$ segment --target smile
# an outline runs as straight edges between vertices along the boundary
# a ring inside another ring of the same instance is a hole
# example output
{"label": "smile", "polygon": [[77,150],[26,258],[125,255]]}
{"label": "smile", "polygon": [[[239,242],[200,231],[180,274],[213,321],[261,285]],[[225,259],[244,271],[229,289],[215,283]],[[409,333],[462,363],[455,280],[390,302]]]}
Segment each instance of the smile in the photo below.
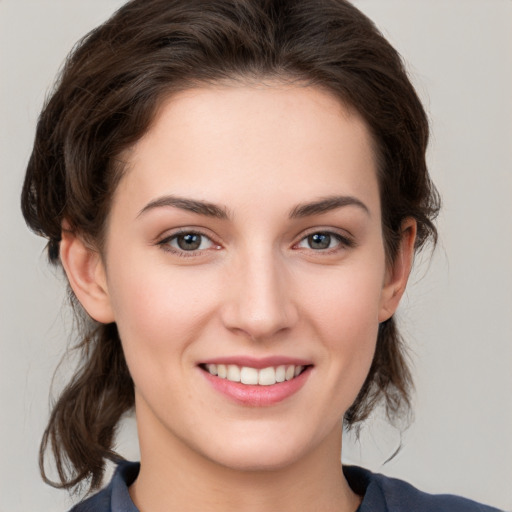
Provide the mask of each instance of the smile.
{"label": "smile", "polygon": [[259,369],[247,366],[240,366],[233,364],[206,364],[202,366],[210,375],[233,382],[248,385],[252,385],[269,386],[291,380],[300,375],[304,370],[306,366],[300,365],[287,365],[271,366]]}
{"label": "smile", "polygon": [[201,362],[198,366],[206,380],[214,390],[235,403],[247,407],[259,407],[274,406],[298,393],[311,376],[314,366],[311,361],[283,356],[278,356],[263,358],[257,358],[238,356],[234,356]]}

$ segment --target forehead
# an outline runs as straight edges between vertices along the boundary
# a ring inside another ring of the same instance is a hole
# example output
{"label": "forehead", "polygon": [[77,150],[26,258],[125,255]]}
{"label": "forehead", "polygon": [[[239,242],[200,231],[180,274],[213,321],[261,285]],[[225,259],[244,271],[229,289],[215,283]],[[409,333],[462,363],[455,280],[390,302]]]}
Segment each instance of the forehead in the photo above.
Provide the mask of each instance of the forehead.
{"label": "forehead", "polygon": [[378,199],[375,157],[370,133],[361,117],[331,94],[315,87],[269,83],[244,85],[233,83],[187,90],[173,95],[162,103],[148,131],[124,156],[127,170],[119,186],[119,193],[130,194],[135,202],[146,202],[164,194],[190,195],[215,202],[225,202],[227,197],[234,204],[249,204],[252,197],[274,199],[277,193],[283,202],[309,200],[311,195],[326,196],[335,193],[366,196],[366,201]]}

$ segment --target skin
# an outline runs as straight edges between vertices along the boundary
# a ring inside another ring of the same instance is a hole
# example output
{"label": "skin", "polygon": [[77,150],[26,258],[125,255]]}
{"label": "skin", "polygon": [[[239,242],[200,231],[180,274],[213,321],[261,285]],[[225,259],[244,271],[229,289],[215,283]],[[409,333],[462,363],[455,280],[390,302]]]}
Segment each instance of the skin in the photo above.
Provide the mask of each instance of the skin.
{"label": "skin", "polygon": [[[413,220],[404,222],[401,248],[393,265],[386,265],[375,162],[369,132],[361,118],[328,93],[309,87],[287,86],[275,83],[245,85],[238,83],[181,92],[163,103],[149,131],[123,157],[127,167],[113,198],[103,255],[83,243],[80,237],[64,229],[61,250],[62,262],[75,293],[91,316],[101,322],[117,322],[126,358],[135,386],[137,420],[141,453],[141,473],[129,491],[140,512],[172,510],[303,511],[355,511],[360,501],[343,478],[340,459],[342,418],[362,386],[374,354],[378,325],[394,313],[404,290],[412,261],[415,227]],[[271,406],[247,406],[224,396],[210,384],[199,364],[208,359],[238,356],[259,358],[276,355],[306,359],[311,365],[305,384],[295,394]],[[349,197],[352,203],[290,219],[290,213],[300,205],[336,196]],[[215,203],[227,216],[210,216],[169,205],[169,196]],[[200,249],[186,252],[179,249],[175,231],[203,233]],[[332,233],[328,249],[312,246],[308,234]]]}

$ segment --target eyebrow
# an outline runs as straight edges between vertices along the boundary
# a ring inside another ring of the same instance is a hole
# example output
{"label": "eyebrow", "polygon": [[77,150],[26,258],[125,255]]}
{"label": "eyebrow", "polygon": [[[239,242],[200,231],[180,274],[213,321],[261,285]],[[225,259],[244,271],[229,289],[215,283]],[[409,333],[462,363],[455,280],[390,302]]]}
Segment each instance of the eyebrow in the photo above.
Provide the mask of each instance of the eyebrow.
{"label": "eyebrow", "polygon": [[289,215],[290,220],[291,219],[301,218],[309,216],[322,214],[338,208],[349,206],[355,206],[363,210],[366,214],[370,215],[369,208],[360,200],[352,196],[329,196],[315,201],[299,204],[292,209]]}
{"label": "eyebrow", "polygon": [[[148,211],[158,208],[165,207],[173,207],[201,215],[225,220],[231,218],[226,207],[217,205],[206,201],[168,195],[156,199],[150,202],[138,213],[137,217],[139,217]],[[369,215],[371,214],[367,206],[360,200],[352,196],[329,196],[311,202],[301,203],[295,206],[289,213],[289,219],[295,219],[322,214],[339,208],[349,206],[355,206],[359,208]]]}
{"label": "eyebrow", "polygon": [[170,195],[158,198],[150,202],[141,210],[137,216],[138,217],[150,210],[163,207],[174,207],[204,216],[222,219],[228,219],[229,215],[227,209],[209,202],[180,197]]}

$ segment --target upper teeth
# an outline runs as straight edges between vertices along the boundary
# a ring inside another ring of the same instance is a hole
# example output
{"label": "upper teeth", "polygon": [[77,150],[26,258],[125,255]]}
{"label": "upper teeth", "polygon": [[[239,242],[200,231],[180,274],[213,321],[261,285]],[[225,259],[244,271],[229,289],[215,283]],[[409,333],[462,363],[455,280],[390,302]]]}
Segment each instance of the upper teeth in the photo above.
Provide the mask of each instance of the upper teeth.
{"label": "upper teeth", "polygon": [[234,382],[239,382],[250,385],[271,385],[290,380],[299,375],[303,370],[305,366],[295,365],[282,365],[275,367],[270,367],[259,369],[248,367],[241,367],[232,364],[228,365],[220,364],[206,364],[205,367],[211,375],[215,375],[221,378]]}

